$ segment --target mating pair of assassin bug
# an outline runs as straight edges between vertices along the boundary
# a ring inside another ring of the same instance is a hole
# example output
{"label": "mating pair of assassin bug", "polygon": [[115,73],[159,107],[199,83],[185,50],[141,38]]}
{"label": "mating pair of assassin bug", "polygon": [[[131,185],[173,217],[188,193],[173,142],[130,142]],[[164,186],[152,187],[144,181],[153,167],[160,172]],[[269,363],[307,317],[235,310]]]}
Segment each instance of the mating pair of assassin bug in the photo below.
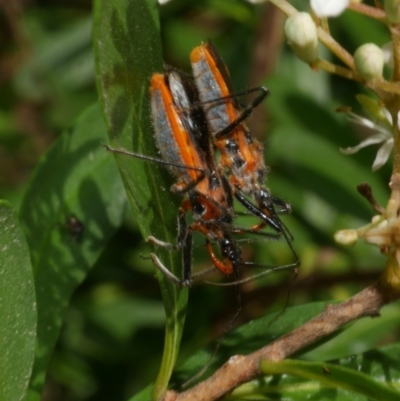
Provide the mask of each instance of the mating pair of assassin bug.
{"label": "mating pair of assassin bug", "polygon": [[[194,77],[194,83],[178,71],[167,68],[164,74],[153,74],[150,85],[151,109],[156,141],[163,160],[132,153],[122,149],[106,148],[111,151],[165,164],[178,181],[171,187],[172,192],[186,194],[178,212],[178,245],[172,245],[149,236],[148,241],[163,247],[183,249],[182,278],[175,277],[162,263],[155,254],[151,254],[152,261],[167,277],[180,286],[189,286],[191,282],[192,234],[196,230],[205,236],[207,250],[214,267],[226,274],[233,274],[236,284],[247,280],[239,280],[239,266],[263,266],[241,260],[241,248],[231,235],[249,233],[277,239],[284,237],[296,259],[293,263],[282,266],[264,266],[268,269],[262,275],[272,270],[295,269],[299,264],[299,259],[291,244],[292,236],[280,219],[278,213],[290,213],[290,205],[278,198],[272,197],[264,182],[267,171],[263,158],[263,147],[249,132],[244,122],[254,108],[264,99],[268,92],[265,88],[261,87],[238,94],[233,94],[230,84],[228,71],[211,42],[195,48],[190,55]],[[236,214],[232,206],[235,197],[249,212],[260,220],[259,224],[251,228],[236,227],[233,223]],[[236,97],[257,90],[259,95],[246,107],[241,109]],[[186,220],[186,215],[191,210],[194,221],[189,225]],[[218,166],[214,156],[214,147],[219,150],[220,156]],[[218,245],[219,255],[214,252],[213,243]],[[274,233],[264,231],[263,227],[270,227]]]}

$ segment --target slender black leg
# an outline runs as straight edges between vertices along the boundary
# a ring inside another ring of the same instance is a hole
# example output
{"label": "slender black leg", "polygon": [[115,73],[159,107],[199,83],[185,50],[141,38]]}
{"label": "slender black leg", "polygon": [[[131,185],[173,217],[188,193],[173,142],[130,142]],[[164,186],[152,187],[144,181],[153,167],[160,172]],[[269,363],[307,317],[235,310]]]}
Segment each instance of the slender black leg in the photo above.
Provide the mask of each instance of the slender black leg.
{"label": "slender black leg", "polygon": [[265,222],[270,226],[280,233],[282,232],[282,229],[281,225],[276,222],[277,221],[264,213],[244,196],[239,190],[236,190],[234,194],[235,198],[248,210],[254,215],[259,218]]}
{"label": "slender black leg", "polygon": [[[224,128],[218,132],[214,135],[216,139],[220,139],[229,134],[229,133],[246,119],[249,117],[255,107],[256,107],[262,102],[269,92],[265,87],[261,87],[257,88],[249,89],[247,93],[257,90],[261,92],[251,103],[241,110],[240,114],[237,118]],[[236,97],[241,94],[231,95]],[[240,93],[245,94],[246,92]]]}

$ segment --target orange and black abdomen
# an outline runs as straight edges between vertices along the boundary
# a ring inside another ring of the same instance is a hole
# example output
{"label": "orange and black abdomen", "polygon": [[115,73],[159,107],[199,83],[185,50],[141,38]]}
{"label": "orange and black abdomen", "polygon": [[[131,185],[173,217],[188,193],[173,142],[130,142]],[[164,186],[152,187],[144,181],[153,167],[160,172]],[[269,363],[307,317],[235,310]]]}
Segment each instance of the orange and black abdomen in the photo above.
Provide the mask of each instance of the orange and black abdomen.
{"label": "orange and black abdomen", "polygon": [[156,142],[162,157],[166,161],[170,163],[181,165],[186,167],[179,167],[171,165],[169,168],[172,173],[179,181],[187,184],[197,180],[201,172],[190,168],[204,169],[204,162],[196,147],[190,133],[184,125],[174,104],[171,92],[163,74],[153,74],[151,81],[150,91],[151,97],[151,110]]}

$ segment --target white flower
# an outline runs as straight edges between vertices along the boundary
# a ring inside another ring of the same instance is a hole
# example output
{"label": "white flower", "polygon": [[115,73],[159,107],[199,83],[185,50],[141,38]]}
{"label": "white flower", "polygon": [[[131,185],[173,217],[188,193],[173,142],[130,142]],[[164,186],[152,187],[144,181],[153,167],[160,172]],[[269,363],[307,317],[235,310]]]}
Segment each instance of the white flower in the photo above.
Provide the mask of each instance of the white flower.
{"label": "white flower", "polygon": [[316,15],[321,18],[328,17],[335,17],[341,14],[347,7],[349,3],[349,0],[311,0],[310,3],[313,10]]}
{"label": "white flower", "polygon": [[[349,120],[359,125],[369,129],[374,133],[354,147],[349,147],[345,149],[340,148],[340,150],[343,154],[350,155],[356,153],[361,149],[374,144],[382,144],[378,151],[372,166],[372,171],[375,171],[382,167],[387,161],[389,157],[394,144],[392,132],[388,129],[372,121],[358,115],[352,112],[348,112]],[[381,110],[385,112],[387,118],[391,123],[391,117],[385,108]]]}

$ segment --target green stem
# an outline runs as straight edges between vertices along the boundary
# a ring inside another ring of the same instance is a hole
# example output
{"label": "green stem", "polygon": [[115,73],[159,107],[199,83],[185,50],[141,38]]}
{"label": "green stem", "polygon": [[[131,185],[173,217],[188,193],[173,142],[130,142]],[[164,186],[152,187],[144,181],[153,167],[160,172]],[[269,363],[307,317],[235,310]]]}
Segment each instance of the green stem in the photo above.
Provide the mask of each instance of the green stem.
{"label": "green stem", "polygon": [[360,77],[353,71],[344,67],[334,64],[326,60],[322,59],[318,59],[312,66],[314,67],[314,66],[322,69],[330,73],[334,74],[339,75],[345,78],[360,82],[362,82],[362,78]]}

